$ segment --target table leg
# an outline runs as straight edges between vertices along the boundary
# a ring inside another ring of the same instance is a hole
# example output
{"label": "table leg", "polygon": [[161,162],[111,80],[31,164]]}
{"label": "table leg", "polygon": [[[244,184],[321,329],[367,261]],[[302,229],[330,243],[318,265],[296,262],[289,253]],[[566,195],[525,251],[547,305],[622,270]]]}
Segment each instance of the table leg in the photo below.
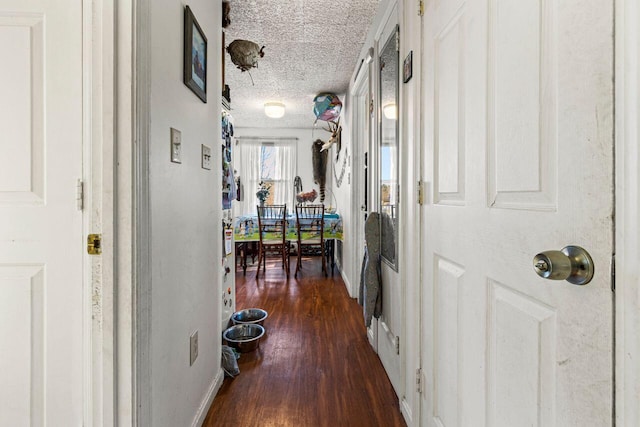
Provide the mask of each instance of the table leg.
{"label": "table leg", "polygon": [[331,239],[330,242],[331,242],[329,248],[330,246],[330,255],[331,269],[331,273],[332,277],[334,273],[335,261],[335,239]]}
{"label": "table leg", "polygon": [[247,244],[246,242],[241,244],[241,263],[243,270],[243,275],[246,275],[247,265],[246,261],[247,255],[247,248],[248,242]]}

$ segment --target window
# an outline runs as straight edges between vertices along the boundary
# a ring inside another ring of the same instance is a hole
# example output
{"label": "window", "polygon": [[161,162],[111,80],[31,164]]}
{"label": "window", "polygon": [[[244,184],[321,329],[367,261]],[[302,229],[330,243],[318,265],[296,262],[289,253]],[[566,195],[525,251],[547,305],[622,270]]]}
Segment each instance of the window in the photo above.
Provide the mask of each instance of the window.
{"label": "window", "polygon": [[296,145],[294,141],[280,142],[245,140],[240,139],[239,148],[239,162],[238,169],[244,189],[243,201],[238,205],[240,215],[255,214],[256,206],[259,202],[256,196],[260,180],[271,185],[270,194],[266,201],[267,204],[287,204],[290,210],[294,204],[293,181],[297,171],[296,164]]}
{"label": "window", "polygon": [[287,184],[281,179],[278,179],[276,164],[276,159],[279,147],[262,145],[261,147],[260,160],[260,180],[267,184],[271,185],[271,191],[269,196],[266,201],[266,204],[274,204],[275,194],[277,190],[282,191],[282,186]]}

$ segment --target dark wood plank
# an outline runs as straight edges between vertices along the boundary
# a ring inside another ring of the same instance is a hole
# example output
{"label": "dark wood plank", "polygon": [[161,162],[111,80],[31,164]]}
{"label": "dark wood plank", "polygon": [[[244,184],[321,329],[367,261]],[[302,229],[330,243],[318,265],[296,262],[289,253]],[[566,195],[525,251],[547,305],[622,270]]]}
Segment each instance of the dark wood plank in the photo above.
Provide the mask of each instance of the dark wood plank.
{"label": "dark wood plank", "polygon": [[399,410],[398,400],[379,359],[368,343],[360,306],[348,296],[344,283],[339,275],[327,278],[322,274],[320,258],[303,258],[303,269],[295,280],[292,274],[287,280],[278,260],[270,258],[267,263],[266,277],[262,271],[256,281],[255,266],[249,266],[246,276],[236,273],[236,296],[238,309],[254,307],[262,308],[270,312],[265,324],[266,334],[256,352],[242,354],[238,362],[241,372],[235,379],[226,378],[210,409],[203,425],[207,427],[231,426],[236,427],[269,426],[369,426],[392,427],[406,425]]}

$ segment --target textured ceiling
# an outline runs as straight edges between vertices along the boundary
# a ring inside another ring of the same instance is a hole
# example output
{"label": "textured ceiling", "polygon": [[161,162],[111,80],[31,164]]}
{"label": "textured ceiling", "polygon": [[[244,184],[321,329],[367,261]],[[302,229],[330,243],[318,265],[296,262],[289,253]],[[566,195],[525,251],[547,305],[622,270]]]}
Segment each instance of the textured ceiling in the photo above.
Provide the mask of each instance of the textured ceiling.
{"label": "textured ceiling", "polygon": [[[359,54],[377,9],[379,0],[231,0],[231,23],[225,30],[225,43],[227,47],[234,39],[246,39],[265,47],[265,56],[259,60],[259,66],[250,71],[255,86],[247,72],[242,72],[231,62],[229,54],[225,54],[225,83],[230,86],[232,115],[236,127],[259,127],[312,128],[315,118],[313,111],[313,98],[320,92],[346,93]],[[264,102],[283,102],[286,108],[285,117],[278,119],[272,119],[264,116]]]}

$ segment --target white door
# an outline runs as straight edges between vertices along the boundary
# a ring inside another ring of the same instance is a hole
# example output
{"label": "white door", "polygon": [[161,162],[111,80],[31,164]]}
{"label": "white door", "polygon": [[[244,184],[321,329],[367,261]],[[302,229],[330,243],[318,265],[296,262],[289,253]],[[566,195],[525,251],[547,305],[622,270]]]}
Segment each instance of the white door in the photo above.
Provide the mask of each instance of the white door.
{"label": "white door", "polygon": [[[364,165],[362,173],[363,183],[361,190],[363,199],[362,200],[361,225],[363,242],[366,244],[366,236],[364,232],[365,224],[372,207],[372,199],[373,193],[372,189],[375,173],[372,163],[374,148],[375,134],[373,128],[375,124],[373,113],[369,107],[372,100],[372,96],[370,92],[360,100],[366,104],[366,122],[367,136],[363,139],[365,144],[362,148],[362,152]],[[378,319],[374,317],[371,320],[371,324],[367,329],[367,336],[370,343],[376,353],[378,352]]]}
{"label": "white door", "polygon": [[[423,179],[427,181],[429,197],[422,209],[423,230],[422,366],[426,376],[421,424],[425,426],[558,426],[609,426],[612,420],[612,300],[610,266],[612,253],[613,75],[613,1],[541,0],[438,1],[428,1],[423,21],[424,47],[424,138]],[[536,254],[545,250],[558,250],[568,245],[580,245],[592,255],[596,272],[592,282],[584,286],[538,278],[531,263]]]}
{"label": "white door", "polygon": [[368,69],[368,64],[363,63],[360,77],[356,84],[353,100],[353,121],[354,127],[353,140],[353,149],[350,150],[352,158],[352,176],[353,184],[352,197],[353,238],[353,249],[355,264],[352,269],[354,281],[351,292],[352,297],[358,297],[362,262],[364,255],[365,238],[364,233],[364,228],[367,212],[367,174],[366,155],[369,142],[369,123],[368,92],[369,88]]}
{"label": "white door", "polygon": [[0,130],[0,302],[0,426],[79,426],[83,424],[84,399],[83,394],[85,355],[83,339],[83,268],[82,212],[77,209],[76,194],[77,179],[82,178],[82,131],[83,127],[82,100],[82,0],[10,0],[0,4]]}
{"label": "white door", "polygon": [[[392,224],[398,240],[401,233],[402,222],[397,219],[400,215],[400,204],[396,193],[399,183],[396,169],[399,164],[399,140],[397,130],[397,120],[388,118],[381,109],[390,104],[398,105],[399,65],[399,57],[398,18],[397,5],[394,5],[391,13],[381,32],[378,41],[378,54],[374,65],[378,86],[374,96],[378,120],[374,121],[376,128],[375,150],[376,158],[371,164],[375,169],[375,197],[371,209],[381,213],[380,218],[386,217]],[[399,268],[401,255],[398,251],[401,245],[395,245],[395,268],[384,259],[381,263],[381,287],[382,313],[377,322],[372,322],[372,328],[377,328],[377,352],[387,374],[398,396],[402,396],[403,390],[401,371],[400,345],[402,326],[402,286]],[[383,184],[389,191],[391,198],[383,203]],[[381,233],[382,246],[389,236]]]}

